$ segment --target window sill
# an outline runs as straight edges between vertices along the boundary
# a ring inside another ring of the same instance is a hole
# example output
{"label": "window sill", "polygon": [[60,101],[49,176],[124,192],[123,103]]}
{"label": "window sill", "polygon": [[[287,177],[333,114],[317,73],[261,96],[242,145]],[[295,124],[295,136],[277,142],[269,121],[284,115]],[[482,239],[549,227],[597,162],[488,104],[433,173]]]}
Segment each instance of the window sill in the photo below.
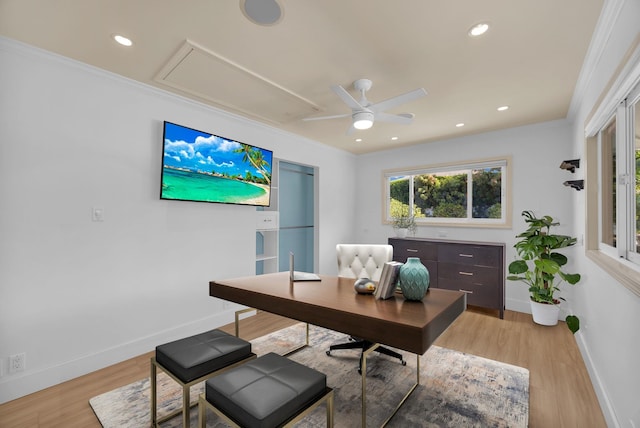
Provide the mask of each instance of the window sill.
{"label": "window sill", "polygon": [[640,296],[640,271],[636,268],[631,266],[631,263],[623,260],[617,260],[597,250],[586,250],[586,256],[604,270],[611,276],[635,294]]}

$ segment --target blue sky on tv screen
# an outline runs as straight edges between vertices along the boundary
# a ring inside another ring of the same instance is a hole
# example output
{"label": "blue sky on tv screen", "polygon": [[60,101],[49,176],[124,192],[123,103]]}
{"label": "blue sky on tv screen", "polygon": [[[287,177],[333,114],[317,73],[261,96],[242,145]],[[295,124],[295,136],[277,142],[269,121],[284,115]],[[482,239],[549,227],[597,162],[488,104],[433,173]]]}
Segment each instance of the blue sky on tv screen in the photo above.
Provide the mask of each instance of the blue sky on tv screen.
{"label": "blue sky on tv screen", "polygon": [[[250,163],[243,161],[243,153],[233,153],[241,146],[238,142],[207,133],[165,122],[164,143],[164,154],[163,165],[194,171],[225,173],[232,176],[237,175],[245,176],[248,171],[255,176],[261,176],[260,172]],[[272,155],[270,151],[254,147],[262,152],[264,159],[269,163],[268,170],[271,173]]]}

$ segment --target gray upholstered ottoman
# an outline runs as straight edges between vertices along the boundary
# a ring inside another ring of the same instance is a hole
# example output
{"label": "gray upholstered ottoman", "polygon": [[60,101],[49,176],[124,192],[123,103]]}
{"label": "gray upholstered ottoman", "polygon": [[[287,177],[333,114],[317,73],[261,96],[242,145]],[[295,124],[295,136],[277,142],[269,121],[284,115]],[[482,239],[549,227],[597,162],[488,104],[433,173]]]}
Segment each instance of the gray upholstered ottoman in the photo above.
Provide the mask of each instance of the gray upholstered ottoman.
{"label": "gray upholstered ottoman", "polygon": [[[233,367],[256,357],[251,351],[251,343],[226,333],[220,330],[212,330],[203,333],[164,344],[156,347],[155,357],[151,357],[151,422],[152,428],[181,412],[183,413],[183,427],[189,427],[190,411],[190,400],[189,387],[205,380],[214,374]],[[157,397],[156,384],[157,368],[161,369],[183,387],[183,404],[182,408],[158,420],[157,415]]]}
{"label": "gray upholstered ottoman", "polygon": [[250,428],[270,428],[291,426],[321,404],[326,401],[327,413],[327,427],[333,427],[333,390],[327,387],[326,375],[275,353],[270,353],[207,380],[204,394],[199,395],[199,427],[206,427],[206,409],[208,408],[235,426]]}

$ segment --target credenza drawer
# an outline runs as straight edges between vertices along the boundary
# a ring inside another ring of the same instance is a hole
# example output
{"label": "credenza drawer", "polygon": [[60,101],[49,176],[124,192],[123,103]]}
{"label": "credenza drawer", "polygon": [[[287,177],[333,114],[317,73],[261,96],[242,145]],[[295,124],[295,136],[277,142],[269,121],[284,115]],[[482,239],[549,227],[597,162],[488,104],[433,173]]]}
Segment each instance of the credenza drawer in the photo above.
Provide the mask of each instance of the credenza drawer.
{"label": "credenza drawer", "polygon": [[421,262],[427,269],[429,273],[430,283],[430,287],[439,288],[439,284],[438,277],[439,279],[438,264],[436,261],[426,260],[421,260]]}
{"label": "credenza drawer", "polygon": [[486,287],[498,287],[501,283],[500,272],[498,269],[481,266],[476,266],[448,263],[438,263],[438,275],[441,280],[451,281],[456,283],[465,284],[482,285]]}
{"label": "credenza drawer", "polygon": [[408,257],[419,257],[422,263],[429,260],[436,261],[438,253],[437,250],[437,245],[432,243],[400,239],[389,238],[389,243],[394,247],[394,260],[405,263]]}
{"label": "credenza drawer", "polygon": [[499,266],[502,262],[502,253],[501,248],[496,247],[452,244],[444,244],[438,246],[438,261],[445,262],[470,265],[485,266]]}
{"label": "credenza drawer", "polygon": [[471,305],[495,309],[500,309],[500,301],[498,291],[493,288],[480,284],[473,284],[469,283],[465,284],[449,279],[443,279],[441,276],[439,283],[439,288],[460,291],[467,293],[467,303]]}

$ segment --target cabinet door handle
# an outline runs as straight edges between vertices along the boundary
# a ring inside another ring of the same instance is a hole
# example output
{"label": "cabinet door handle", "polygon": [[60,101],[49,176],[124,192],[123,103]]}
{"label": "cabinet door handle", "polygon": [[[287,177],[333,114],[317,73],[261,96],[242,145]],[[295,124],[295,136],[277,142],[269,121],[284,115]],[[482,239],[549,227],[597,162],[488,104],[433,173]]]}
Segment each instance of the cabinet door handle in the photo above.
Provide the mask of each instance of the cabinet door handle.
{"label": "cabinet door handle", "polygon": [[473,291],[472,291],[461,289],[458,290],[467,294],[473,294]]}
{"label": "cabinet door handle", "polygon": [[475,273],[469,272],[467,272],[459,271],[459,274],[462,275],[473,276],[474,274]]}
{"label": "cabinet door handle", "polygon": [[462,257],[472,258],[475,256],[472,254],[468,254],[460,253],[459,256]]}
{"label": "cabinet door handle", "polygon": [[412,252],[416,253],[419,251],[416,249],[409,249],[405,250],[408,252]]}

